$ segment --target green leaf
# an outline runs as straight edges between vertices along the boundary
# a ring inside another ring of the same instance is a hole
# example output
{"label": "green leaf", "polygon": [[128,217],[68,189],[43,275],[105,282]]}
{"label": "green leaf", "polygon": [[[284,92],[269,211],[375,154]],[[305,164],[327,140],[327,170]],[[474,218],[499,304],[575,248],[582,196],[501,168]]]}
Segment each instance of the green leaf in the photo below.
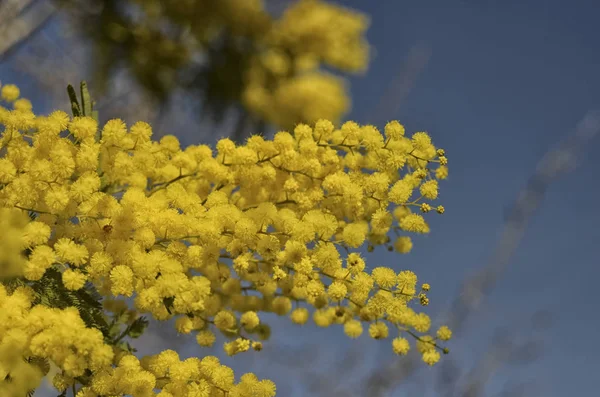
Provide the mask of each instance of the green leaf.
{"label": "green leaf", "polygon": [[115,338],[121,333],[121,324],[119,323],[114,323],[110,325],[109,330],[109,336],[111,336]]}
{"label": "green leaf", "polygon": [[149,325],[149,321],[143,316],[138,318],[130,325],[130,328],[128,334],[131,338],[136,338],[140,337],[148,326]]}
{"label": "green leaf", "polygon": [[126,344],[127,348],[127,350],[131,353],[137,352],[137,349],[136,349],[127,342]]}
{"label": "green leaf", "polygon": [[73,117],[77,117],[81,116],[81,109],[78,102],[77,95],[72,85],[69,84],[67,87],[67,91],[70,99],[73,116]]}
{"label": "green leaf", "polygon": [[163,298],[163,303],[169,314],[172,314],[171,309],[172,307],[173,309],[174,297],[166,297],[168,298]]}
{"label": "green leaf", "polygon": [[82,104],[83,115],[86,116],[91,117],[92,115],[92,102],[87,85],[88,84],[84,81],[83,80],[80,84],[80,90],[81,94]]}
{"label": "green leaf", "polygon": [[31,286],[36,293],[40,298],[41,303],[46,306],[62,309],[72,306],[77,308],[82,319],[87,327],[99,329],[105,338],[109,336],[109,328],[107,320],[100,301],[101,296],[91,283],[86,283],[82,289],[75,291],[70,291],[66,289],[62,283],[62,273],[58,270],[54,268],[49,268],[40,281],[33,282]]}
{"label": "green leaf", "polygon": [[50,370],[50,365],[48,359],[40,357],[34,356],[26,358],[26,361],[38,367],[44,376],[46,376]]}

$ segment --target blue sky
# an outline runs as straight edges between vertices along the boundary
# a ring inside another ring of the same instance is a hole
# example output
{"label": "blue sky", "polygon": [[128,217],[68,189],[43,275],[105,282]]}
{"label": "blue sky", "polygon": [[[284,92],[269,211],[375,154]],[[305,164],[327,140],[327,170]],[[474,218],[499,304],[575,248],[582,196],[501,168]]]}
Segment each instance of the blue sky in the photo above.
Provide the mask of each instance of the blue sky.
{"label": "blue sky", "polygon": [[[373,23],[368,36],[378,51],[367,78],[353,80],[354,119],[382,124],[385,120],[369,120],[371,102],[384,91],[411,47],[421,40],[431,45],[431,57],[401,111],[386,118],[399,118],[411,130],[429,130],[437,145],[445,148],[451,161],[451,175],[440,196],[448,211],[434,227],[432,233],[406,260],[435,286],[434,308],[452,293],[463,276],[484,263],[498,234],[502,221],[503,207],[511,201],[533,171],[541,156],[571,130],[589,109],[600,107],[600,57],[597,46],[599,5],[593,1],[466,1],[376,2],[347,1],[343,3],[369,13]],[[599,367],[592,359],[600,350],[592,341],[598,326],[594,305],[600,297],[593,283],[599,276],[596,242],[599,235],[596,227],[600,214],[596,206],[600,191],[595,174],[600,168],[600,160],[592,154],[600,145],[596,140],[588,151],[590,155],[575,173],[551,186],[508,271],[488,301],[485,327],[511,321],[510,327],[520,327],[514,320],[538,308],[549,309],[554,315],[554,326],[547,334],[549,342],[546,356],[535,365],[535,374],[543,379],[545,396],[563,396],[574,390],[583,395],[593,395],[593,375]],[[477,350],[465,341],[467,350]],[[454,350],[466,347],[461,342]]]}
{"label": "blue sky", "polygon": [[[414,251],[406,257],[379,251],[368,257],[368,264],[410,269],[432,285],[430,312],[433,318],[447,307],[464,278],[485,265],[502,229],[504,210],[526,183],[543,154],[560,142],[589,110],[600,108],[600,53],[597,43],[600,6],[595,1],[489,0],[362,1],[354,0],[337,2],[370,13],[373,22],[367,36],[377,52],[366,75],[351,78],[353,106],[349,119],[381,126],[389,119],[399,119],[410,132],[428,130],[437,146],[445,148],[450,160],[450,178],[442,185],[440,199],[447,213],[433,218],[431,235],[416,239]],[[600,169],[600,138],[592,142],[577,171],[551,185],[505,275],[485,303],[484,311],[468,324],[469,331],[448,346],[469,367],[485,352],[494,329],[500,325],[527,334],[527,318],[539,308],[552,312],[553,325],[544,335],[546,340],[544,356],[525,371],[499,371],[484,395],[494,396],[504,381],[538,379],[540,396],[563,397],[576,390],[579,395],[594,395],[600,346],[594,338],[600,325],[595,304],[600,302],[598,255],[600,189],[597,174]],[[349,342],[341,329],[322,330],[312,327],[296,328],[277,320],[272,344],[261,354],[228,361],[238,373],[254,371],[277,382],[285,396],[293,390],[300,395],[298,373],[285,371],[285,364],[264,361],[275,355],[291,360],[285,353],[293,346],[307,349],[324,344],[324,354],[309,365],[327,371],[328,359],[363,346],[364,374],[375,364],[394,360],[387,342],[374,342],[364,338]],[[398,113],[382,114],[373,108],[399,71],[411,48],[421,41],[431,48],[431,58]],[[16,77],[5,64],[0,66],[0,79],[4,82]],[[414,395],[411,384],[396,389],[390,396]],[[201,354],[201,350],[191,343],[183,355]],[[36,92],[24,92],[25,96],[35,99]],[[434,374],[426,368],[424,379]]]}

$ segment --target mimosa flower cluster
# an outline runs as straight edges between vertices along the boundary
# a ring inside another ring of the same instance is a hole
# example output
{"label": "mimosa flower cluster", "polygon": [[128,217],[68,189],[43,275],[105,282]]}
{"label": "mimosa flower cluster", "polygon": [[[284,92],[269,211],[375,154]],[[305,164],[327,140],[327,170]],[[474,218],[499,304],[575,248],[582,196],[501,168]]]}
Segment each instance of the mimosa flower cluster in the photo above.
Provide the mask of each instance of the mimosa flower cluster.
{"label": "mimosa flower cluster", "polygon": [[364,36],[369,24],[368,18],[363,14],[321,1],[309,0],[301,0],[290,5],[280,19],[274,21],[262,40],[268,45],[253,58],[247,73],[247,84],[243,93],[243,100],[248,109],[274,124],[287,128],[299,120],[312,123],[323,117],[337,122],[349,109],[350,103],[345,80],[318,69],[322,64],[345,72],[356,73],[366,70],[369,59],[369,46]]}
{"label": "mimosa flower cluster", "polygon": [[[0,242],[0,277],[19,277],[21,287],[0,290],[2,312],[0,349],[12,349],[17,356],[49,359],[62,370],[53,381],[59,391],[75,384],[82,386],[77,396],[118,395],[148,396],[158,387],[162,396],[210,396],[219,391],[228,396],[274,396],[275,384],[247,373],[235,384],[233,372],[213,357],[180,361],[172,350],[140,359],[113,348],[99,330],[85,328],[75,309],[57,309],[40,303],[33,305],[31,285],[59,272],[65,291],[77,291],[92,283],[106,298],[134,297],[134,310],[164,321],[175,317],[178,332],[193,335],[200,346],[213,346],[218,331],[230,340],[223,346],[229,356],[260,348],[271,332],[259,314],[270,311],[301,325],[311,318],[318,327],[338,326],[351,338],[358,338],[365,329],[373,339],[388,339],[395,354],[406,355],[411,346],[406,336],[417,339],[416,346],[426,364],[432,365],[440,359],[438,340],[449,340],[452,332],[445,326],[430,336],[431,320],[417,308],[428,304],[429,284],[419,284],[414,272],[382,266],[368,267],[357,249],[367,243],[370,251],[380,244],[404,254],[412,249],[412,233],[428,233],[427,212],[443,213],[445,208],[434,203],[438,196],[438,181],[448,177],[447,161],[443,149],[436,149],[427,133],[419,131],[410,137],[396,120],[386,124],[383,134],[374,126],[346,122],[339,128],[325,120],[295,126],[293,133],[279,131],[271,142],[255,134],[242,147],[227,139],[218,140],[216,151],[205,145],[192,145],[182,149],[175,135],[153,142],[151,125],[140,121],[128,128],[122,120],[110,120],[102,127],[92,117],[71,117],[60,110],[43,117],[32,114],[30,101],[20,99],[17,87],[8,84],[0,91],[4,100],[13,103],[12,109],[0,108],[0,123],[4,128],[0,140],[0,221],[15,236]],[[0,368],[8,374],[20,369],[2,360]]]}
{"label": "mimosa flower cluster", "polygon": [[[97,29],[84,26],[83,32],[93,32],[92,39],[102,39],[102,57],[120,59],[146,88],[166,95],[182,80],[181,76],[197,76],[199,80],[206,79],[203,86],[211,94],[207,100],[218,97],[220,102],[242,106],[257,119],[261,119],[282,128],[293,128],[297,122],[315,123],[319,118],[327,118],[336,124],[351,106],[345,79],[323,70],[324,66],[335,72],[359,73],[367,69],[370,48],[365,35],[370,22],[365,14],[322,0],[300,0],[288,3],[282,15],[274,15],[264,0],[160,0],[123,0],[120,7],[107,6],[97,15],[90,16],[89,23],[103,23]],[[83,7],[80,1],[66,1],[79,13]]]}

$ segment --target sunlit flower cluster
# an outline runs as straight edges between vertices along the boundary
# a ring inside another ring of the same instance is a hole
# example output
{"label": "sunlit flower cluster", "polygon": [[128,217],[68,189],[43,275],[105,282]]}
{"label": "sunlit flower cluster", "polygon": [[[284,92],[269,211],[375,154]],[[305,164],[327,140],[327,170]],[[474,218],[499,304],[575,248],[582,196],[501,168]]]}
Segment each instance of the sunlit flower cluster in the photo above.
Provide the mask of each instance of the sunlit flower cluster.
{"label": "sunlit flower cluster", "polygon": [[[135,310],[161,320],[175,319],[178,332],[193,335],[200,346],[213,346],[218,332],[230,340],[223,346],[228,355],[261,349],[271,330],[259,313],[272,312],[302,326],[311,319],[319,327],[340,326],[350,338],[360,337],[365,326],[371,339],[395,338],[390,343],[395,354],[407,354],[411,346],[405,336],[414,338],[425,363],[432,365],[440,359],[438,340],[448,340],[452,333],[444,326],[430,337],[431,320],[417,308],[428,304],[429,284],[419,285],[414,272],[382,266],[369,267],[357,249],[367,243],[370,251],[380,244],[404,254],[412,250],[411,233],[429,233],[423,205],[438,199],[438,181],[448,175],[444,152],[435,148],[425,131],[408,137],[398,121],[388,122],[382,134],[375,126],[346,122],[339,128],[324,119],[312,125],[298,124],[291,133],[281,130],[271,142],[255,134],[242,147],[227,139],[218,140],[215,151],[206,145],[192,145],[182,149],[175,135],[153,142],[151,125],[140,121],[128,128],[122,120],[110,120],[102,127],[89,117],[71,117],[59,110],[47,116],[35,116],[27,106],[11,110],[0,107],[0,124],[4,126],[0,141],[0,210],[12,214],[0,220],[18,232],[19,239],[1,242],[2,251],[21,249],[22,257],[2,253],[11,269],[21,267],[23,284],[43,281],[49,270],[59,271],[66,291],[78,291],[91,282],[106,298],[134,297]],[[67,385],[89,367],[87,378],[77,378],[83,395],[112,395],[120,393],[144,396],[157,386],[164,396],[204,396],[214,388],[228,391],[230,396],[273,396],[275,386],[248,373],[235,385],[232,371],[211,358],[179,360],[175,353],[167,351],[150,358],[110,356],[98,331],[83,329],[75,311],[66,308],[62,313],[39,304],[30,308],[22,289],[10,295],[23,301],[8,312],[15,320],[0,322],[16,333],[47,335],[36,351],[32,339],[19,342],[22,353],[48,358],[63,370],[54,385]],[[60,324],[67,318],[71,325],[64,332]],[[66,336],[65,332],[77,332],[78,338]],[[5,86],[9,100],[17,100]],[[34,317],[40,329],[29,324]],[[60,347],[68,341],[74,348]]]}
{"label": "sunlit flower cluster", "polygon": [[86,328],[76,308],[69,308],[62,310],[41,305],[32,306],[34,291],[28,287],[18,287],[11,295],[1,283],[0,285],[0,379],[5,380],[9,374],[11,382],[0,381],[0,390],[3,395],[19,395],[19,391],[27,391],[37,384],[45,374],[40,366],[30,362],[32,358],[42,358],[50,360],[62,369],[61,376],[69,380],[64,382],[74,384],[74,378],[83,376],[88,371],[98,371],[111,365],[113,358],[113,347],[104,343],[102,334],[98,329]]}

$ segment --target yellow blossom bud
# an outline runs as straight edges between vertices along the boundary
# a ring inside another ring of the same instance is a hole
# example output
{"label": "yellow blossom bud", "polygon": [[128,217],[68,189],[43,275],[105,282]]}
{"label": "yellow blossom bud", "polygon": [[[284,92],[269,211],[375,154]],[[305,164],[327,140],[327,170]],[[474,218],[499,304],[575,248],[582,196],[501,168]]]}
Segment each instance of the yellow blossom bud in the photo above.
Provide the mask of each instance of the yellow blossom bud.
{"label": "yellow blossom bud", "polygon": [[446,326],[442,326],[438,329],[437,333],[437,337],[441,340],[446,341],[451,339],[452,335],[452,331]]}
{"label": "yellow blossom bud", "polygon": [[398,337],[393,339],[392,344],[393,349],[394,353],[398,354],[399,355],[405,355],[409,352],[410,348],[410,344],[406,338],[405,338]]}
{"label": "yellow blossom bud", "polygon": [[250,331],[251,331],[259,325],[260,321],[258,316],[256,312],[250,311],[245,313],[241,316],[240,320],[240,324],[244,327],[245,330]]}
{"label": "yellow blossom bud", "polygon": [[375,322],[377,323],[372,323],[369,328],[369,335],[374,339],[383,339],[387,338],[389,331],[388,327],[387,326],[384,322]]}
{"label": "yellow blossom bud", "polygon": [[424,353],[423,352],[422,358],[425,363],[431,366],[432,366],[438,362],[440,358],[440,353],[435,350],[431,350]]}
{"label": "yellow blossom bud", "polygon": [[14,102],[19,97],[20,93],[20,92],[19,88],[15,85],[11,84],[7,84],[7,85],[2,86],[0,93],[1,98],[6,101],[9,102]]}
{"label": "yellow blossom bud", "polygon": [[372,274],[374,281],[380,286],[384,288],[390,288],[396,285],[397,279],[396,274],[393,269],[385,267],[378,267],[372,270]]}
{"label": "yellow blossom bud", "polygon": [[398,140],[402,138],[404,136],[405,132],[405,128],[398,121],[394,120],[387,123],[384,130],[386,136],[391,139],[394,140]]}
{"label": "yellow blossom bud", "polygon": [[203,347],[210,347],[214,344],[216,340],[216,336],[215,335],[212,331],[208,330],[204,330],[199,332],[196,336],[196,340],[199,345]]}
{"label": "yellow blossom bud", "polygon": [[290,316],[291,320],[295,323],[301,325],[305,324],[307,322],[309,315],[308,310],[305,308],[298,308],[293,310]]}
{"label": "yellow blossom bud", "polygon": [[345,284],[341,282],[335,281],[328,288],[327,292],[330,299],[335,302],[338,302],[342,300],[346,297],[347,292],[347,288]]}
{"label": "yellow blossom bud", "polygon": [[221,311],[217,313],[214,319],[214,323],[217,328],[221,330],[228,330],[234,328],[236,324],[236,319],[232,313],[228,311]]}
{"label": "yellow blossom bud", "polygon": [[400,236],[395,240],[394,244],[394,248],[397,252],[405,254],[410,252],[412,250],[413,244],[411,238],[407,236]]}
{"label": "yellow blossom bud", "polygon": [[84,285],[86,281],[86,276],[81,272],[70,269],[67,270],[62,273],[62,280],[65,287],[69,290],[76,290],[81,289]]}
{"label": "yellow blossom bud", "polygon": [[356,320],[350,320],[344,324],[344,331],[347,336],[351,338],[357,338],[361,335],[363,331],[363,327],[361,322]]}

